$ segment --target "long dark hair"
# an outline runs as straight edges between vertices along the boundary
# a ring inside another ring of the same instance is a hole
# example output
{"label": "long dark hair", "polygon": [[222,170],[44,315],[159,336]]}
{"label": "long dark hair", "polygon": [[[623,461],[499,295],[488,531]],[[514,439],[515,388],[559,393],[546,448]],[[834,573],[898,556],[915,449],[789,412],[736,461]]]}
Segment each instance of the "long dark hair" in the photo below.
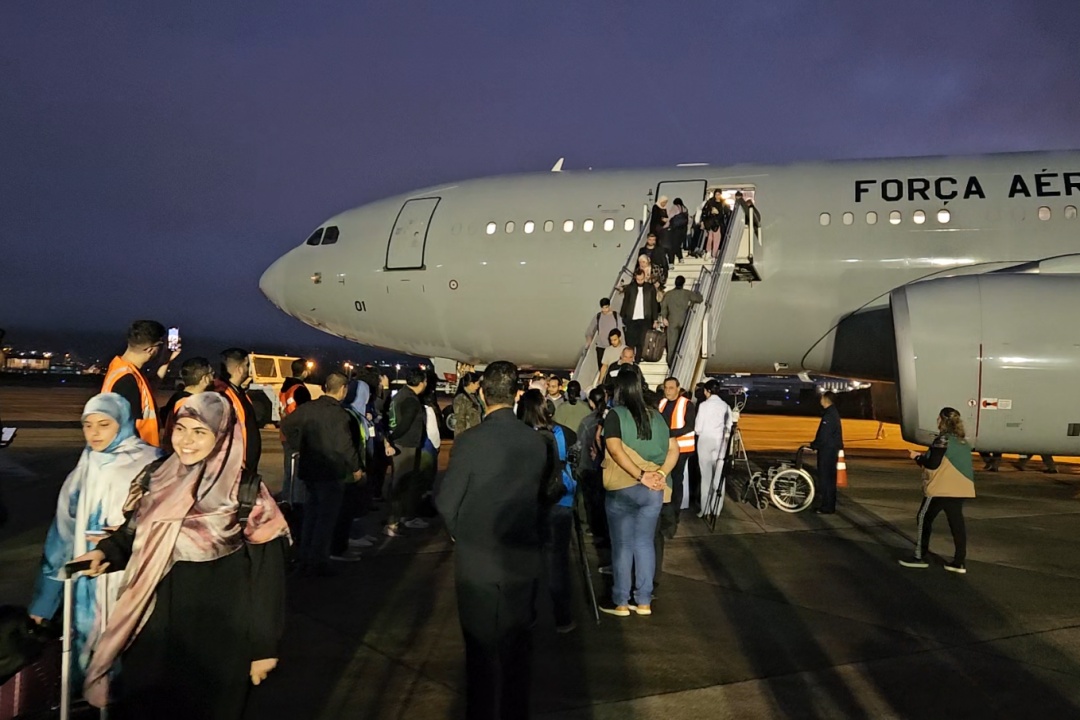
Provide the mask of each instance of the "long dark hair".
{"label": "long dark hair", "polygon": [[590,390],[588,397],[589,402],[593,405],[594,409],[593,411],[598,417],[602,418],[607,408],[607,390],[601,385]]}
{"label": "long dark hair", "polygon": [[480,374],[476,372],[467,372],[461,376],[455,396],[466,392],[466,386],[476,383],[480,381]]}
{"label": "long dark hair", "polygon": [[614,399],[616,404],[627,408],[634,420],[637,428],[638,439],[645,440],[652,440],[652,434],[650,409],[644,400],[639,372],[635,366],[632,371],[630,368],[622,368],[615,379],[615,390]]}
{"label": "long dark hair", "polygon": [[517,404],[517,417],[530,427],[535,429],[550,426],[545,410],[546,400],[539,389],[530,389],[522,395]]}

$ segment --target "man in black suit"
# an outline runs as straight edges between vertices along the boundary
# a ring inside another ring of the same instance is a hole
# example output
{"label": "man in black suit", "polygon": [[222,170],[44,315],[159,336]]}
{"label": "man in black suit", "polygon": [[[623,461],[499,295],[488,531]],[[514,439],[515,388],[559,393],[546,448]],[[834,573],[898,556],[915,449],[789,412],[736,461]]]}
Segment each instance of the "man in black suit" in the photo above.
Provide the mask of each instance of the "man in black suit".
{"label": "man in black suit", "polygon": [[622,315],[624,323],[626,344],[635,350],[636,362],[641,359],[646,332],[651,328],[658,316],[659,308],[655,286],[646,281],[644,270],[637,268],[634,275],[634,281],[623,289]]}
{"label": "man in black suit", "polygon": [[456,439],[447,472],[435,496],[435,504],[455,542],[456,585],[459,615],[466,646],[467,690],[467,718],[528,718],[531,665],[531,628],[535,614],[534,605],[541,569],[541,490],[551,471],[548,449],[541,435],[517,419],[512,410],[518,383],[517,367],[503,360],[489,365],[481,378],[480,395],[487,412],[481,424]]}
{"label": "man in black suit", "polygon": [[823,394],[820,399],[820,403],[824,410],[814,441],[810,444],[810,448],[817,452],[818,485],[821,491],[821,503],[815,512],[819,514],[831,514],[835,512],[836,498],[837,466],[840,452],[843,448],[843,441],[841,419],[838,410],[835,406],[836,394],[830,391]]}

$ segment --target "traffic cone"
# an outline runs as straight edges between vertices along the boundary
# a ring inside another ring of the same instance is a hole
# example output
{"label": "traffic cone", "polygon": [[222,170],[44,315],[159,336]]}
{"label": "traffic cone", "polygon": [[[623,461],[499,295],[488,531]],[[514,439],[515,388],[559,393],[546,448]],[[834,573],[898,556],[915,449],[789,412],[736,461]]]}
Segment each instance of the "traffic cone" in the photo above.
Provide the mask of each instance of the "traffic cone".
{"label": "traffic cone", "polygon": [[848,486],[847,472],[844,451],[840,449],[837,463],[836,482],[837,488],[847,488]]}

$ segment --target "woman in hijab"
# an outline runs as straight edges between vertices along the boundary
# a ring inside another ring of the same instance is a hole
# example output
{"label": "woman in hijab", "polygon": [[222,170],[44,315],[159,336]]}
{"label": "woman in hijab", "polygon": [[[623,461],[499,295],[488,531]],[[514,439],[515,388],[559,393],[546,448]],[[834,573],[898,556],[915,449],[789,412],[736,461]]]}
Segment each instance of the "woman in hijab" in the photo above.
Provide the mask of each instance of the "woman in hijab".
{"label": "woman in hijab", "polygon": [[126,523],[79,560],[91,561],[90,574],[125,568],[123,588],[106,629],[92,655],[84,687],[86,699],[99,708],[110,703],[110,683],[120,660],[123,668],[116,699],[132,718],[241,718],[251,684],[258,685],[277,664],[277,646],[283,629],[285,557],[288,534],[286,522],[266,489],[256,478],[243,474],[243,431],[228,400],[215,392],[192,396],[178,411],[172,438],[173,454],[132,489]]}
{"label": "woman in hijab", "polygon": [[[130,404],[116,393],[102,393],[90,399],[82,412],[82,423],[86,446],[75,469],[69,474],[60,491],[56,515],[46,537],[40,571],[29,613],[36,622],[40,623],[56,615],[63,593],[63,583],[55,577],[57,572],[75,557],[85,554],[108,531],[119,527],[124,521],[124,506],[132,483],[143,469],[158,458],[159,451],[141,440],[136,434],[130,415]],[[77,662],[72,666],[79,684],[88,665],[91,651],[107,620],[120,588],[120,576],[99,578],[78,577],[74,589],[74,622],[72,638]]]}

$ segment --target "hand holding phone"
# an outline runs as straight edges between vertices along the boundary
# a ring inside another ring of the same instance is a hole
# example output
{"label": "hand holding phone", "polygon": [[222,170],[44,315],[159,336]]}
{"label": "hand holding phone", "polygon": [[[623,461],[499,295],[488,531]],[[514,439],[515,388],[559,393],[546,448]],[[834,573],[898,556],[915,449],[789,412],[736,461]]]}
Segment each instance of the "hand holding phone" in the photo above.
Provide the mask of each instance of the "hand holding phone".
{"label": "hand holding phone", "polygon": [[181,347],[181,340],[178,327],[173,327],[168,329],[167,334],[167,347],[170,352],[174,353],[179,351]]}

